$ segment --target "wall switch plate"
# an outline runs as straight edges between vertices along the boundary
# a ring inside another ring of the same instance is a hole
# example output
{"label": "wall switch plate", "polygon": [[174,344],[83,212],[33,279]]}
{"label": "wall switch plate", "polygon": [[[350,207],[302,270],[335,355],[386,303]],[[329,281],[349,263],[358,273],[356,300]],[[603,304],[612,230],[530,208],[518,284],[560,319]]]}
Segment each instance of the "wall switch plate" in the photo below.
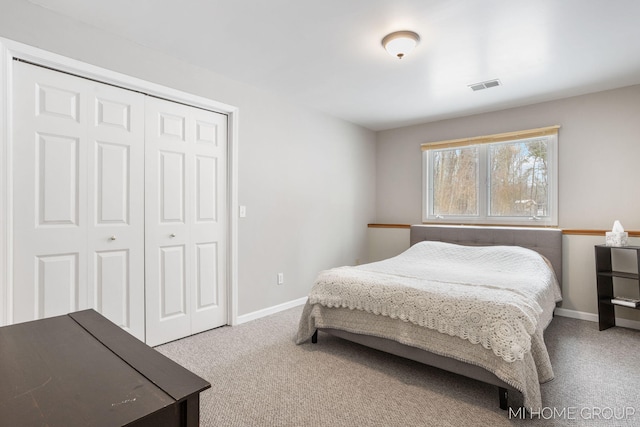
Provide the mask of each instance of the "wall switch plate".
{"label": "wall switch plate", "polygon": [[246,206],[242,205],[240,206],[239,207],[239,216],[242,218],[246,217]]}
{"label": "wall switch plate", "polygon": [[284,274],[282,273],[278,273],[277,276],[277,284],[279,285],[283,285],[284,283]]}

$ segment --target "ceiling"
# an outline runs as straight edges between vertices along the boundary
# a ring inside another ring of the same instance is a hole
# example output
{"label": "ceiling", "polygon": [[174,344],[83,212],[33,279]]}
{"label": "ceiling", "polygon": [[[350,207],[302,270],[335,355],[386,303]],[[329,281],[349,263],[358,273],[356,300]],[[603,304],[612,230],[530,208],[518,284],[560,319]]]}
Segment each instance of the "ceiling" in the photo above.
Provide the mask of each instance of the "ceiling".
{"label": "ceiling", "polygon": [[[33,3],[132,41],[228,77],[289,98],[296,102],[374,130],[381,130],[507,108],[636,84],[640,84],[640,0],[252,0],[28,0]],[[421,36],[421,44],[401,61],[383,51],[381,38],[396,30],[412,30]],[[474,92],[467,85],[498,78],[502,86]]]}

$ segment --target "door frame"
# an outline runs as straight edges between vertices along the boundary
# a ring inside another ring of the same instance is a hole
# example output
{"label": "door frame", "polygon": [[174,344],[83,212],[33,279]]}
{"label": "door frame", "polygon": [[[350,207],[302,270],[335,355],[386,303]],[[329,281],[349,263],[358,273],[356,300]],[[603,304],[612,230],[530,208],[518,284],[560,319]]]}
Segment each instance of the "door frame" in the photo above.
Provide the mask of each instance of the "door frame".
{"label": "door frame", "polygon": [[0,38],[0,127],[1,131],[0,136],[0,327],[12,323],[13,317],[11,302],[13,277],[13,258],[11,249],[13,245],[12,183],[12,110],[13,60],[19,59],[56,70],[154,96],[168,100],[224,114],[228,116],[227,161],[227,216],[228,220],[227,241],[227,324],[232,325],[237,324],[238,250],[238,164],[238,133],[239,109],[233,106],[102,68],[4,38]]}

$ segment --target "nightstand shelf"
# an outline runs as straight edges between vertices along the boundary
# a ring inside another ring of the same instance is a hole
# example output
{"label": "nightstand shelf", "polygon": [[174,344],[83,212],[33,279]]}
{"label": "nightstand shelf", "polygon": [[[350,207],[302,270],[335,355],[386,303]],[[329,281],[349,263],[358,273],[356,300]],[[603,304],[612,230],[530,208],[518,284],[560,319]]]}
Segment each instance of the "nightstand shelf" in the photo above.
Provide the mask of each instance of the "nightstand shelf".
{"label": "nightstand shelf", "polygon": [[615,325],[615,306],[621,306],[633,309],[640,309],[640,307],[630,307],[612,303],[611,299],[615,297],[613,286],[614,278],[619,278],[633,280],[640,286],[640,275],[638,271],[634,273],[632,272],[615,271],[612,267],[612,250],[631,250],[636,252],[636,260],[637,258],[636,270],[640,269],[640,246],[632,246],[614,247],[602,245],[595,245],[595,252],[596,264],[599,330],[603,331]]}

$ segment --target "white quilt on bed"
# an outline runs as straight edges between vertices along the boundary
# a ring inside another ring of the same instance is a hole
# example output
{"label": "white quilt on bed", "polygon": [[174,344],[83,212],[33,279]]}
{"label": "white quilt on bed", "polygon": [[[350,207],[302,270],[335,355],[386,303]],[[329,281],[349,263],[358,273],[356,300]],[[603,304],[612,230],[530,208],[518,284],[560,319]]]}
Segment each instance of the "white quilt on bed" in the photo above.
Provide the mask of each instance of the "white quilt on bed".
{"label": "white quilt on bed", "polygon": [[560,291],[553,271],[538,253],[524,248],[511,246],[471,247],[439,242],[420,242],[398,256],[387,260],[355,267],[342,267],[321,272],[309,295],[309,304],[355,309],[408,322],[467,340],[474,344],[480,344],[508,362],[522,360],[531,349],[532,338],[538,327],[543,307],[551,306],[561,299]]}
{"label": "white quilt on bed", "polygon": [[297,344],[307,341],[317,328],[332,328],[385,338],[484,368],[523,393],[525,407],[541,408],[540,383],[553,379],[553,372],[543,337],[543,331],[551,320],[556,302],[562,299],[555,275],[545,259],[535,252],[518,247],[470,247],[438,242],[423,242],[415,245],[399,256],[383,261],[355,267],[343,267],[322,272],[313,288],[301,317],[297,337]]}

